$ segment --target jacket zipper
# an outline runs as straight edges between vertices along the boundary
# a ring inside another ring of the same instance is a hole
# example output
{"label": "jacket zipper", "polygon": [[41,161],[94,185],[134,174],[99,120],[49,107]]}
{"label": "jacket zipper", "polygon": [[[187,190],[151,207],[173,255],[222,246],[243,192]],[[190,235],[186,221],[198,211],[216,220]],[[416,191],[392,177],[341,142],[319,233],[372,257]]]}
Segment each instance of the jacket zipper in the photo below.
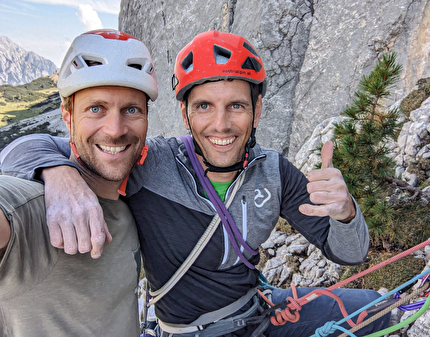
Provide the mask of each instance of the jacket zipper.
{"label": "jacket zipper", "polygon": [[[243,195],[242,198],[241,202],[242,212],[242,229],[243,233],[242,235],[245,242],[247,238],[247,204],[245,195]],[[235,261],[234,265],[236,265],[240,260],[239,256]],[[244,248],[245,247],[241,246],[240,249],[243,254]]]}

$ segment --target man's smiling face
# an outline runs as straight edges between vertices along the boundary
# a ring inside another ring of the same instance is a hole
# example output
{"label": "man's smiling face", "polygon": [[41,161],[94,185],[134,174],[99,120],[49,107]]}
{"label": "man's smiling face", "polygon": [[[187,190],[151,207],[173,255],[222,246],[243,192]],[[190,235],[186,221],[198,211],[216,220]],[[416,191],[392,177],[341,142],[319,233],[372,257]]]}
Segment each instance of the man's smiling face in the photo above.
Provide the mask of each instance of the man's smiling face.
{"label": "man's smiling face", "polygon": [[[192,133],[194,138],[201,148],[204,156],[210,164],[219,167],[228,167],[242,160],[246,143],[249,139],[252,128],[253,115],[250,86],[248,82],[241,80],[231,80],[233,81],[221,80],[223,81],[209,82],[193,87],[188,97],[188,120],[185,106],[185,102],[181,102],[182,115],[184,124],[187,129],[191,128]],[[254,127],[257,127],[261,113],[261,97],[259,98],[256,105],[254,123]]]}
{"label": "man's smiling face", "polygon": [[142,92],[132,88],[109,86],[84,89],[75,93],[72,116],[71,131],[70,126],[70,113],[63,109],[63,118],[71,133],[71,139],[76,147],[81,160],[85,163],[92,172],[108,181],[121,182],[128,174],[138,159],[145,142],[148,124],[147,113],[147,96]]}

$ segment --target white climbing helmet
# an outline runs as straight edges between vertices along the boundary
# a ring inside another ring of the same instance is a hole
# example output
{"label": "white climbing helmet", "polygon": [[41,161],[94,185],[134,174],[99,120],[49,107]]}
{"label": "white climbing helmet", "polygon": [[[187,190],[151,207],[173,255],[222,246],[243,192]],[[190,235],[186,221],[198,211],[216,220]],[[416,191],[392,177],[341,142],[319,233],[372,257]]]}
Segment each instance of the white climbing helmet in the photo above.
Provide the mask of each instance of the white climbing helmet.
{"label": "white climbing helmet", "polygon": [[130,35],[116,30],[108,29],[101,29],[87,32],[75,38],[64,58],[59,74],[57,85],[61,97],[66,97],[82,89],[99,86],[121,86],[133,88],[145,92],[153,102],[158,97],[158,88],[153,63],[148,49],[141,41]]}

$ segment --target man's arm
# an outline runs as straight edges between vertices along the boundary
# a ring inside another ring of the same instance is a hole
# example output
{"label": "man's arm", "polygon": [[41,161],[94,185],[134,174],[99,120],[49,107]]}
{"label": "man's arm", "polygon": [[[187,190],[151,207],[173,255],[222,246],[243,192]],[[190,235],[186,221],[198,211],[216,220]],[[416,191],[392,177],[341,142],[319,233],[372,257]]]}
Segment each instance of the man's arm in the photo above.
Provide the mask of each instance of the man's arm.
{"label": "man's arm", "polygon": [[11,231],[9,222],[5,216],[2,210],[0,208],[0,262],[3,257],[10,239]]}
{"label": "man's arm", "polygon": [[322,250],[323,254],[331,260],[339,264],[361,264],[367,256],[369,241],[368,231],[363,215],[348,191],[340,171],[332,167],[331,163],[332,153],[332,143],[330,142],[323,147],[322,155],[323,161],[322,169],[311,171],[308,175],[308,181],[301,172],[285,159],[281,167],[283,183],[283,191],[281,215],[286,220],[312,243]]}
{"label": "man's arm", "polygon": [[44,181],[45,188],[46,215],[52,246],[64,249],[66,253],[71,254],[78,252],[85,253],[90,251],[93,258],[101,257],[104,243],[112,240],[103,216],[103,212],[98,202],[98,198],[87,185],[78,172],[73,163],[69,161],[70,149],[68,140],[64,138],[54,137],[44,134],[36,134],[22,137],[9,144],[0,154],[1,172],[6,175],[11,175],[26,179]]}
{"label": "man's arm", "polygon": [[28,180],[40,180],[40,173],[44,168],[62,165],[67,165],[77,167],[69,160],[70,154],[69,140],[65,138],[55,137],[45,134],[34,134],[21,137],[11,143],[0,152],[0,166],[2,174],[9,175]]}

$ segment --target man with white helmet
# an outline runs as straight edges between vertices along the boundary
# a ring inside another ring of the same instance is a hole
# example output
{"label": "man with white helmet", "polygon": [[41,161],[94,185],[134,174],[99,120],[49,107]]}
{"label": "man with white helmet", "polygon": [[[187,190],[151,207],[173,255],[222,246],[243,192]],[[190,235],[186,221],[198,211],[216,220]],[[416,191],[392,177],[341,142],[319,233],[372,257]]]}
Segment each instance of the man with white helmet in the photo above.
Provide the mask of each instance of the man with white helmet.
{"label": "man with white helmet", "polygon": [[[139,336],[137,293],[141,261],[140,248],[134,219],[127,205],[118,196],[124,191],[128,175],[136,164],[142,164],[146,156],[147,108],[148,99],[155,100],[158,92],[156,79],[149,51],[143,43],[132,36],[115,30],[97,30],[80,35],[72,43],[63,61],[59,75],[58,86],[62,101],[61,107],[63,119],[70,133],[70,143],[73,150],[69,158],[79,169],[85,182],[97,196],[103,211],[105,228],[93,229],[93,245],[106,241],[102,257],[95,259],[88,254],[70,255],[51,245],[45,215],[44,188],[40,183],[2,175],[0,179],[0,336]],[[65,252],[74,253],[74,248],[67,246],[68,239],[76,240],[74,234],[64,232]],[[60,239],[59,246],[63,244],[63,238],[51,238],[55,241]],[[99,257],[101,251],[93,252],[93,257]],[[43,171],[43,176],[49,175],[49,168]],[[81,246],[81,252],[90,251]],[[81,200],[68,200],[78,204]],[[60,190],[66,186],[56,186]]]}
{"label": "man with white helmet", "polygon": [[[322,149],[322,169],[309,173],[309,181],[278,152],[258,146],[254,136],[262,113],[262,99],[266,90],[266,75],[262,61],[254,47],[244,38],[234,34],[210,31],[199,34],[178,53],[172,83],[181,108],[184,125],[191,133],[193,137],[169,138],[158,137],[147,139],[148,156],[144,165],[136,167],[131,174],[127,193],[128,203],[136,219],[147,278],[149,283],[162,336],[237,336],[248,335],[259,326],[261,334],[267,326],[268,320],[261,321],[257,318],[258,300],[256,293],[260,274],[255,268],[259,261],[258,248],[269,236],[280,216],[284,218],[330,259],[340,264],[359,264],[366,258],[368,247],[368,234],[366,224],[358,207],[349,193],[340,171],[333,168],[331,162],[332,151],[331,142]],[[343,318],[332,298],[321,296],[301,308],[299,322],[267,327],[266,336],[309,336],[327,321]],[[33,177],[34,168],[72,164],[58,156],[56,146],[67,155],[68,150],[60,139],[47,136],[39,141],[48,153],[42,157],[32,156],[38,163],[22,163],[22,172],[29,178]],[[349,313],[379,297],[375,291],[338,289],[334,291],[344,302]],[[20,151],[29,154],[29,146],[23,143],[1,157],[3,167],[19,172],[15,162]],[[78,236],[81,229],[88,233],[86,238],[75,244],[78,249],[89,239],[88,223],[95,220],[90,215],[70,229]],[[273,289],[273,302],[277,304],[293,296],[290,289]],[[363,335],[387,326],[388,315],[361,331]],[[64,177],[54,174],[45,179],[46,184],[56,186]],[[310,292],[309,288],[302,288],[297,290],[299,297]],[[76,176],[76,170],[63,168],[66,175]],[[53,191],[56,200],[64,199],[64,194]],[[61,215],[56,215],[56,221],[61,222]],[[286,323],[278,316],[279,324]]]}

